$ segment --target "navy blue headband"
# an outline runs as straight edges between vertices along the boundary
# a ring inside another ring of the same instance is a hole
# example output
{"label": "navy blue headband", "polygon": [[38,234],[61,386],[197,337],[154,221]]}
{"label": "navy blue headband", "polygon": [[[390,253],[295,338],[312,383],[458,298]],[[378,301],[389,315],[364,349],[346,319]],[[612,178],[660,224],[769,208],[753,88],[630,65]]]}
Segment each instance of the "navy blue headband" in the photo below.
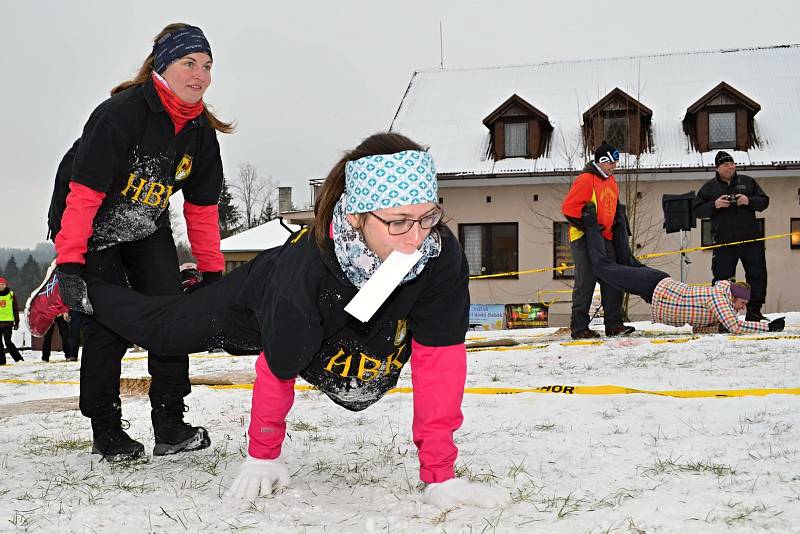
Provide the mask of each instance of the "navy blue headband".
{"label": "navy blue headband", "polygon": [[154,65],[154,70],[161,75],[171,63],[189,54],[196,53],[205,53],[212,57],[210,46],[201,29],[194,26],[186,26],[186,27],[178,29],[166,35],[156,42],[153,47]]}

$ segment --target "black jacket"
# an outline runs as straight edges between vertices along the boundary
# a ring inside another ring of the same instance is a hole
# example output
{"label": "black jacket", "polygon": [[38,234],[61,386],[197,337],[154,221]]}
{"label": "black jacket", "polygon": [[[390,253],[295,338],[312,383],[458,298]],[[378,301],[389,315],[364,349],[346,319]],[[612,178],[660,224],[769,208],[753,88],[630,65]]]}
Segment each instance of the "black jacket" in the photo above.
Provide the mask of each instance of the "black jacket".
{"label": "black jacket", "polygon": [[70,180],[107,194],[94,219],[92,235],[88,244],[88,250],[100,250],[121,242],[135,241],[147,237],[162,227],[169,227],[169,196],[181,189],[186,200],[197,205],[212,205],[218,202],[223,180],[223,172],[216,132],[202,114],[187,123],[178,134],[153,85],[152,79],[143,84],[121,91],[100,104],[92,113],[84,128],[81,136],[66,153],[58,167],[49,214],[50,236],[54,239],[60,228]]}
{"label": "black jacket", "polygon": [[335,402],[351,410],[361,410],[376,401],[397,383],[401,369],[410,357],[411,339],[427,346],[447,346],[463,343],[468,326],[469,299],[467,261],[457,240],[446,226],[438,226],[442,241],[442,251],[438,257],[429,259],[424,269],[415,279],[398,287],[367,323],[362,323],[343,310],[358,291],[339,267],[329,239],[329,250],[320,250],[311,233],[304,229],[295,234],[281,247],[265,251],[240,269],[247,269],[244,283],[237,299],[238,305],[253,312],[261,338],[261,344],[271,370],[278,378],[287,379],[298,374],[310,383],[317,386]]}
{"label": "black jacket", "polygon": [[[765,210],[769,204],[769,198],[752,177],[743,174],[735,173],[729,184],[720,179],[718,174],[712,179],[705,183],[699,191],[693,203],[694,214],[698,218],[711,218],[713,240],[715,244],[720,244],[752,239],[762,237],[756,219],[755,212]],[[742,193],[749,198],[749,204],[740,206],[733,205],[727,208],[717,209],[714,204],[721,195]]]}

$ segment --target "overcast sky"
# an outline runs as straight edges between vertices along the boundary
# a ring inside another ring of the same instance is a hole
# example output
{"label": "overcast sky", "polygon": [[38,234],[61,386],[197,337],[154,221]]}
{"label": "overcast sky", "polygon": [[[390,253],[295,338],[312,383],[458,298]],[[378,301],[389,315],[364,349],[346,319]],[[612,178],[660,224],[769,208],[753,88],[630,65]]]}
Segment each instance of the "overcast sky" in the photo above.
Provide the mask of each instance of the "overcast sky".
{"label": "overcast sky", "polygon": [[118,82],[131,78],[151,49],[153,37],[169,22],[187,22],[203,28],[214,54],[213,80],[205,99],[222,119],[238,121],[237,133],[219,136],[227,178],[235,178],[239,164],[247,161],[280,184],[293,186],[295,205],[309,201],[308,179],[324,176],[340,154],[373,132],[388,129],[414,71],[440,65],[439,22],[444,28],[444,63],[446,68],[490,66],[800,42],[797,28],[800,10],[795,1],[660,2],[622,1],[506,1],[366,0],[271,1],[139,0],[135,3],[110,0],[40,1],[0,0],[0,63],[3,110],[0,132],[0,247],[31,247],[45,239],[47,213],[55,170],[66,149],[78,137],[89,114]]}

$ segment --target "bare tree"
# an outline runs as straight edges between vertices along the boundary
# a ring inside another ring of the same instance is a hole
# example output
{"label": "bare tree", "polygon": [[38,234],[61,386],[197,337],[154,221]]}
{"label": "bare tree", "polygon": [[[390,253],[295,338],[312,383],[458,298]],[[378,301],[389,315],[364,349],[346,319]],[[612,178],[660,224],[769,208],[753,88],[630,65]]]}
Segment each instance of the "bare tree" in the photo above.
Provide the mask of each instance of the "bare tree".
{"label": "bare tree", "polygon": [[257,168],[254,164],[246,162],[239,165],[237,179],[229,186],[233,191],[233,196],[240,203],[243,210],[245,228],[251,228],[264,222],[263,217],[266,205],[271,204],[276,188],[271,178],[259,175]]}

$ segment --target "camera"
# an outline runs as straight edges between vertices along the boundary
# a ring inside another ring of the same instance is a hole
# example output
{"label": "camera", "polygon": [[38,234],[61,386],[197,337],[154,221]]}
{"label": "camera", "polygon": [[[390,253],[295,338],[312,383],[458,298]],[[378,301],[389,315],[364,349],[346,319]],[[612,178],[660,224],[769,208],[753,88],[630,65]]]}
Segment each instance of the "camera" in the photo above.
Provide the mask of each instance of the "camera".
{"label": "camera", "polygon": [[724,198],[729,201],[732,205],[736,205],[737,201],[736,196],[735,194],[727,194],[729,195],[724,195]]}

